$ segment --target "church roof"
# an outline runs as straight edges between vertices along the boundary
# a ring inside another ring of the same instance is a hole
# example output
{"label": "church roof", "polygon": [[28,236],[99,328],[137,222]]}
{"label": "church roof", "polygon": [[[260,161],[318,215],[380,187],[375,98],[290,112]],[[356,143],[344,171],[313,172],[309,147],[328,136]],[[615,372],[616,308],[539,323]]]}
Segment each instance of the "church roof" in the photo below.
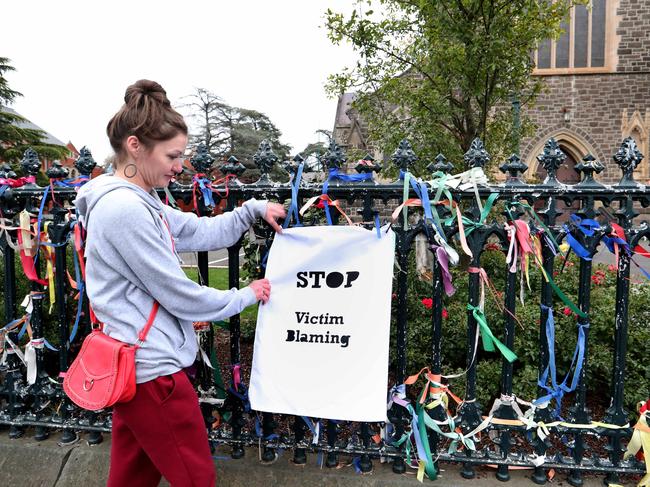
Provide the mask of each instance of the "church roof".
{"label": "church roof", "polygon": [[7,113],[20,116],[26,120],[19,122],[15,122],[15,125],[20,128],[27,129],[40,130],[44,132],[43,142],[48,144],[59,145],[64,147],[67,145],[56,137],[32,122],[28,120],[23,116],[11,108],[5,106],[1,106],[0,109],[1,110]]}

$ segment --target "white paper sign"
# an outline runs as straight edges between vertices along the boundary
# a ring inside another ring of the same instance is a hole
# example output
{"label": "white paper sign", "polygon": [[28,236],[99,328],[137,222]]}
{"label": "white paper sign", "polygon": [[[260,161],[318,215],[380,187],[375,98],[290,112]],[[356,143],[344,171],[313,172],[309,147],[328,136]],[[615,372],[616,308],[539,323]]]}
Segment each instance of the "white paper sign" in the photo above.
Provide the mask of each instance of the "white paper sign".
{"label": "white paper sign", "polygon": [[352,421],[386,421],[390,318],[395,236],[392,230],[381,229],[381,239],[376,232],[353,226],[315,226],[291,228],[276,236],[268,257],[266,276],[271,282],[271,300],[259,308],[249,393],[252,408],[261,411]]}

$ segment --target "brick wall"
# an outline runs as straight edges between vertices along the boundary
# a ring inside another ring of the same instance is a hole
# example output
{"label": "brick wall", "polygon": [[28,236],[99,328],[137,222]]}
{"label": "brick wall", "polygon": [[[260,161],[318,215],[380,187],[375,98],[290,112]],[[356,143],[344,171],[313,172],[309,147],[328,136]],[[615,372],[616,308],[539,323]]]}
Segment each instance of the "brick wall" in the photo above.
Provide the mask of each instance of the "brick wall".
{"label": "brick wall", "polygon": [[[536,136],[522,140],[522,159],[528,160],[534,147],[541,141],[545,140],[559,130],[571,133],[587,142],[594,150],[594,156],[606,165],[605,171],[600,175],[600,180],[613,181],[621,177],[618,167],[613,164],[612,157],[622,140],[622,116],[625,109],[631,114],[638,109],[643,115],[650,107],[650,74],[617,74],[589,75],[551,76],[545,77],[547,91],[539,97],[535,107],[527,111],[537,127]],[[564,121],[564,109],[568,110],[569,122]],[[648,164],[647,158],[642,164]]]}
{"label": "brick wall", "polygon": [[[628,118],[637,110],[644,119],[650,111],[650,0],[620,0],[617,11],[618,23],[616,30],[618,38],[616,73],[544,76],[546,91],[538,99],[535,106],[526,110],[537,127],[535,136],[522,140],[522,160],[530,162],[535,155],[531,153],[539,143],[560,131],[584,142],[592,151],[594,156],[606,165],[606,169],[598,178],[606,182],[617,182],[621,174],[617,166],[613,163],[612,158],[623,138],[623,126],[624,112]],[[646,180],[650,177],[650,171],[645,168],[637,171],[639,179]],[[642,165],[649,165],[650,154],[646,154]],[[646,136],[645,146],[650,147]],[[569,119],[565,121],[565,111]]]}
{"label": "brick wall", "polygon": [[617,29],[617,33],[620,37],[620,42],[618,48],[618,64],[617,71],[622,72],[635,72],[650,71],[650,0],[621,0],[617,13],[620,19]]}

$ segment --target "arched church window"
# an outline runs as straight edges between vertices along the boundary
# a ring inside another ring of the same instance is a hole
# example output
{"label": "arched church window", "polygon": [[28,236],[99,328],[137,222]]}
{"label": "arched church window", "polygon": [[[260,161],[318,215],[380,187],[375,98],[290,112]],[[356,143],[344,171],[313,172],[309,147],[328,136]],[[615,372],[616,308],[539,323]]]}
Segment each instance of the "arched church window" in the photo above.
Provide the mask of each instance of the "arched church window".
{"label": "arched church window", "polygon": [[585,72],[607,72],[615,70],[613,55],[615,51],[613,45],[616,41],[616,8],[619,0],[591,0],[589,5],[578,5],[572,8],[567,17],[561,23],[562,34],[556,40],[548,39],[542,41],[533,56],[536,68],[533,73],[539,75],[562,74],[569,74]]}

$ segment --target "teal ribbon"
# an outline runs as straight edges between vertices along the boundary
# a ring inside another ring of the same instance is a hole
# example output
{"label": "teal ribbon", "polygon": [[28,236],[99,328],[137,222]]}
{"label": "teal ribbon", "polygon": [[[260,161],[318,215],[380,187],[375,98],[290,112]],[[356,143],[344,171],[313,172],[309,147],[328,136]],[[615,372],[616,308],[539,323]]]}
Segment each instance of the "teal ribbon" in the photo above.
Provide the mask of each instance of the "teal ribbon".
{"label": "teal ribbon", "polygon": [[497,338],[494,335],[489,327],[484,313],[478,307],[468,304],[467,309],[471,311],[480,329],[483,348],[485,351],[494,352],[496,347],[507,361],[512,362],[517,359],[517,356],[505,345]]}
{"label": "teal ribbon", "polygon": [[[498,197],[498,193],[491,193],[487,199],[479,218],[479,221],[475,221],[468,218],[462,215],[462,222],[465,228],[465,236],[469,236],[472,232],[472,231],[485,225],[485,222],[491,210],[494,203]],[[447,226],[451,226],[455,220],[455,216],[452,216],[444,220],[444,224]]]}

